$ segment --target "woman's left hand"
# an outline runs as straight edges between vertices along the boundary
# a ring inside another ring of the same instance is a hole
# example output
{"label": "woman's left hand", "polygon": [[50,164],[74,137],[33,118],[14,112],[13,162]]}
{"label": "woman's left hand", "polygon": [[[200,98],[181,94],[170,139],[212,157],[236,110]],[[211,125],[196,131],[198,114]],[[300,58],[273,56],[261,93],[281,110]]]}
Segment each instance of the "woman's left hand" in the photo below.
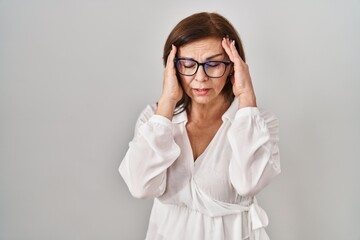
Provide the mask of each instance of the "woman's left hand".
{"label": "woman's left hand", "polygon": [[238,99],[239,104],[239,108],[248,107],[256,107],[256,99],[249,71],[249,67],[243,60],[240,56],[235,46],[235,41],[232,41],[228,38],[223,38],[222,42],[222,46],[227,54],[234,65],[233,68],[233,73],[231,79],[233,86],[233,93]]}

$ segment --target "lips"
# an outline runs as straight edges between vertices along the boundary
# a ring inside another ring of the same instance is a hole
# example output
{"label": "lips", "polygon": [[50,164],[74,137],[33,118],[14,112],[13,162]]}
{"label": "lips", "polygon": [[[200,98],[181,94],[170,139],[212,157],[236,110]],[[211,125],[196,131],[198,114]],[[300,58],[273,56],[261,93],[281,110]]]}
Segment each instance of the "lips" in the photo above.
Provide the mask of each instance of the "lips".
{"label": "lips", "polygon": [[203,96],[207,94],[210,90],[210,88],[193,88],[194,91],[196,95]]}

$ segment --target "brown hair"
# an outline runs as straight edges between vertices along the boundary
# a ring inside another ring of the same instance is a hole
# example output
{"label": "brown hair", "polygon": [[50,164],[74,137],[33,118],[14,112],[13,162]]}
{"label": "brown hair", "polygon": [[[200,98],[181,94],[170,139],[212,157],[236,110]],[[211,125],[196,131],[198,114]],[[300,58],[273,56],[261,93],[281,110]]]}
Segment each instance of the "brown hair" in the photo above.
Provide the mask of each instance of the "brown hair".
{"label": "brown hair", "polygon": [[[221,39],[227,37],[232,40],[235,40],[235,46],[241,58],[245,61],[245,56],[242,44],[239,36],[236,30],[228,20],[219,14],[215,13],[202,12],[191,15],[180,21],[174,28],[169,35],[164,46],[163,59],[164,65],[166,66],[167,59],[173,44],[178,48],[186,44],[202,39],[213,37]],[[176,105],[175,115],[185,110],[189,106],[190,98],[184,93],[182,98]],[[232,89],[232,84],[229,76],[222,92],[227,100],[232,101],[234,97]]]}

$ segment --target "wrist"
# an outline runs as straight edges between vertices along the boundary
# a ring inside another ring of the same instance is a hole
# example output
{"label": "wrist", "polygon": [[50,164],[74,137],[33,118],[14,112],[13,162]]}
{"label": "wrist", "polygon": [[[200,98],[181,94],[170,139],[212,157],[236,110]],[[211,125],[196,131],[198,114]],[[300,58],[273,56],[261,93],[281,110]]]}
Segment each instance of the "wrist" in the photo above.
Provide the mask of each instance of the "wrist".
{"label": "wrist", "polygon": [[243,93],[238,96],[237,97],[239,110],[240,108],[251,107],[257,107],[256,98],[254,94]]}
{"label": "wrist", "polygon": [[169,119],[170,120],[172,120],[173,115],[176,105],[177,102],[173,100],[169,100],[169,99],[162,96],[159,100],[157,106],[157,108],[155,114],[163,116]]}

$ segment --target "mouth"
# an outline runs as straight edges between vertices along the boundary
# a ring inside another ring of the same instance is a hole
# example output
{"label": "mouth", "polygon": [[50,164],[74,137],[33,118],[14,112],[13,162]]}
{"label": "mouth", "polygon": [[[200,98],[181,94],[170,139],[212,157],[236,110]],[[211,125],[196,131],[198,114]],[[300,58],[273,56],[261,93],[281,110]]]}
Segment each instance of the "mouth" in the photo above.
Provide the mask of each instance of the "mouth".
{"label": "mouth", "polygon": [[201,96],[205,96],[210,90],[210,88],[193,88],[193,92],[194,91],[196,95]]}

